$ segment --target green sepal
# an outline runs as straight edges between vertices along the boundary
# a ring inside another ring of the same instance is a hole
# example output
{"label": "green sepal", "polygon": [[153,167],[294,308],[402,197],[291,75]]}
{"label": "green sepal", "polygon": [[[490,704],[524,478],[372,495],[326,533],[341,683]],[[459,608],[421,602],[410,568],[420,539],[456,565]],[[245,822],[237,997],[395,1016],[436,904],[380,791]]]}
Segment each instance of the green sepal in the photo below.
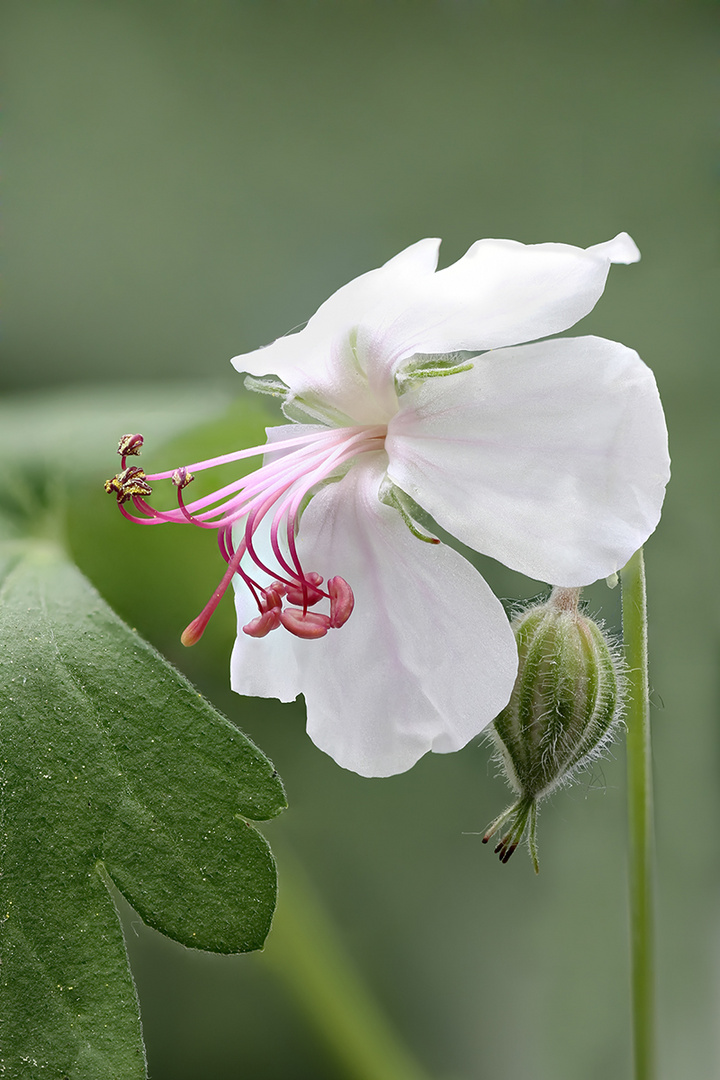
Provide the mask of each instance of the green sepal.
{"label": "green sepal", "polygon": [[510,826],[495,850],[506,863],[527,829],[529,849],[536,871],[538,867],[536,832],[537,804],[557,788],[572,781],[576,774],[600,756],[613,737],[622,708],[622,663],[598,625],[578,607],[579,590],[555,588],[547,601],[533,605],[512,622],[518,646],[518,673],[510,700],[489,729],[497,749],[496,759],[510,785],[520,798],[488,827],[485,840],[508,821]]}
{"label": "green sepal", "polygon": [[507,778],[514,790],[524,796],[540,799],[571,780],[575,772],[595,758],[610,740],[619,712],[619,662],[598,626],[575,606],[564,606],[556,598],[565,596],[570,590],[556,590],[548,601],[530,608],[513,622],[518,646],[519,662],[518,675],[509,703],[493,724]]}
{"label": "green sepal", "polygon": [[286,418],[294,423],[317,424],[324,426],[351,426],[352,422],[345,414],[328,406],[320,397],[311,393],[296,395],[287,384],[274,375],[259,376],[245,375],[244,385],[247,390],[274,397],[282,402],[281,409]]}
{"label": "green sepal", "polygon": [[286,418],[295,423],[310,424],[319,424],[323,426],[353,426],[353,420],[342,412],[330,406],[319,396],[309,391],[301,395],[295,394],[290,387],[275,375],[258,376],[246,375],[244,381],[245,388],[250,391],[257,392],[277,398],[282,401],[281,409]]}
{"label": "green sepal", "polygon": [[381,502],[391,507],[399,512],[406,526],[417,539],[430,544],[436,544],[441,543],[437,538],[422,532],[416,523],[416,519],[427,516],[414,500],[401,489],[395,486],[386,475],[381,484],[378,495]]}
{"label": "green sepal", "polygon": [[537,842],[538,799],[530,797],[523,797],[506,808],[487,828],[482,842],[487,844],[495,833],[507,824],[507,831],[501,836],[493,852],[499,855],[501,862],[507,863],[526,833],[529,852],[535,873],[539,874],[539,860]]}
{"label": "green sepal", "polygon": [[293,395],[286,399],[281,407],[284,416],[294,423],[321,425],[327,427],[350,427],[355,426],[355,422],[347,414],[330,406],[317,395],[308,392],[302,395]]}
{"label": "green sepal", "polygon": [[461,373],[473,369],[472,359],[478,354],[472,353],[457,352],[450,354],[416,354],[407,361],[395,375],[395,388],[398,396],[405,392],[413,383],[424,379],[447,376]]}
{"label": "green sepal", "polygon": [[244,380],[244,385],[247,390],[285,400],[291,392],[289,387],[275,375],[258,376],[247,374]]}

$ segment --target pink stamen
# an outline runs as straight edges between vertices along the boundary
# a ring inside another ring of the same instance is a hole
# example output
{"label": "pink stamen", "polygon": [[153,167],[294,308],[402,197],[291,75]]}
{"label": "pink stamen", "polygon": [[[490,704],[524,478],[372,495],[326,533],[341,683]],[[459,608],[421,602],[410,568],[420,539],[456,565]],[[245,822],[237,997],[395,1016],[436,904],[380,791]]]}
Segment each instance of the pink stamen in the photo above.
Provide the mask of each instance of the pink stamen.
{"label": "pink stamen", "polygon": [[[250,637],[262,637],[281,626],[300,638],[315,639],[343,626],[353,612],[354,598],[350,585],[340,576],[331,577],[324,588],[321,573],[304,571],[295,541],[302,504],[314,489],[358,454],[382,449],[386,432],[383,426],[324,430],[225,455],[164,472],[149,474],[126,466],[126,456],[137,455],[143,442],[141,435],[123,436],[118,451],[122,457],[122,472],[106,484],[106,490],[116,493],[121,512],[131,521],[144,524],[189,523],[217,531],[219,549],[228,567],[202,612],[188,626],[180,639],[187,646],[199,641],[213,613],[235,575],[245,582],[258,608],[258,615],[242,628]],[[193,479],[192,473],[262,454],[265,463],[252,472],[208,495],[186,503],[182,491]],[[160,512],[147,502],[151,483],[171,479],[176,486],[177,508]],[[255,534],[272,510],[268,536],[275,565],[268,565],[255,549]],[[236,550],[232,536],[233,525],[245,521],[241,540]],[[307,610],[328,599],[331,614]],[[257,580],[257,574],[268,575],[269,583]],[[131,500],[135,514],[123,505]]]}
{"label": "pink stamen", "polygon": [[[196,472],[251,457],[265,455],[299,447],[303,447],[316,441],[325,442],[328,435],[327,431],[322,431],[262,445],[223,455],[192,464],[186,467],[189,472]],[[152,476],[152,480],[171,479],[175,470],[170,470],[163,473],[157,473]],[[339,433],[341,437],[343,432],[362,430],[355,428],[350,429],[327,429],[334,434]],[[135,437],[142,439],[142,435]]]}

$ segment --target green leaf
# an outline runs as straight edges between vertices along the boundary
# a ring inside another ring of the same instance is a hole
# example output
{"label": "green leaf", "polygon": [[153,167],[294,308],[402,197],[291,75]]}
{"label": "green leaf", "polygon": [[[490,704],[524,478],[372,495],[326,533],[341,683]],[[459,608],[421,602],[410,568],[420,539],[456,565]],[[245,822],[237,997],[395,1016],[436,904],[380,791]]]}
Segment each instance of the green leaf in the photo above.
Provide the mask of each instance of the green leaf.
{"label": "green leaf", "polygon": [[260,751],[199,695],[190,684],[119,619],[57,547],[39,539],[0,545],[0,953],[0,1074],[19,1080],[132,1080],[146,1076],[136,998],[107,881],[114,882],[147,923],[185,945],[229,954],[261,947],[268,931],[276,897],[275,866],[267,843],[248,822],[273,818],[285,805],[283,789],[272,766]]}

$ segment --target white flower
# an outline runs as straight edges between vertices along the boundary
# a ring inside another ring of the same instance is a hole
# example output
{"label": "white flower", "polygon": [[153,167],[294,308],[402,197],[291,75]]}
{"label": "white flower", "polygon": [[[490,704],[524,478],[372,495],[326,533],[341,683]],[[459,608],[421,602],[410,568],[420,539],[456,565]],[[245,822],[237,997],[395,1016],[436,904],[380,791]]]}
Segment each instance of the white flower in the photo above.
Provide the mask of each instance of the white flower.
{"label": "white flower", "polygon": [[196,641],[227,582],[234,580],[240,629],[231,662],[231,684],[238,693],[292,700],[305,695],[310,738],[341,765],[369,777],[404,772],[428,751],[457,751],[489,724],[509,699],[517,668],[516,644],[501,605],[477,571],[451,548],[425,538],[416,521],[419,506],[461,542],[535,579],[566,587],[582,586],[618,571],[657,526],[669,470],[665,423],[653,375],[636,354],[621,344],[595,337],[536,340],[565,330],[590,311],[602,293],[611,262],[635,262],[640,256],[630,237],[623,235],[586,250],[562,244],[525,245],[505,240],[480,240],[455,264],[436,273],[439,240],[423,240],[339,290],[322,305],[303,330],[232,361],[254,388],[282,394],[287,418],[312,422],[270,430],[264,467],[214,496],[183,506],[187,471],[174,474],[182,507],[159,516],[140,495],[126,494],[152,520],[191,520],[218,530],[229,570],[205,613],[186,632],[186,641]]}

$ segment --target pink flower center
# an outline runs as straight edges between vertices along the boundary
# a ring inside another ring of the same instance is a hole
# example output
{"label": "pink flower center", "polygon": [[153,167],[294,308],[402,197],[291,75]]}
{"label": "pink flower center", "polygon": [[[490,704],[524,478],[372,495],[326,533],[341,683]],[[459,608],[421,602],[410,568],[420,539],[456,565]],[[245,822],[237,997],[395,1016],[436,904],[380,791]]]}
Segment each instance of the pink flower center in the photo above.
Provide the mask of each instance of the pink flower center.
{"label": "pink flower center", "polygon": [[[228,454],[166,472],[147,474],[136,466],[127,466],[127,457],[137,455],[144,441],[140,435],[126,435],[120,440],[118,451],[122,458],[121,472],[105,484],[106,491],[116,494],[121,512],[130,520],[141,524],[188,523],[216,531],[220,551],[228,567],[203,611],[185,630],[181,639],[186,646],[198,641],[223,594],[236,575],[246,584],[257,606],[259,615],[242,628],[249,636],[262,637],[281,626],[299,638],[314,639],[342,626],[352,614],[354,600],[351,586],[340,576],[331,577],[323,587],[323,577],[315,571],[304,571],[296,548],[296,537],[302,504],[314,487],[331,477],[360,453],[381,450],[387,427],[380,425],[334,429],[308,434]],[[260,454],[267,462],[253,472],[201,498],[186,503],[182,492],[193,479],[193,473]],[[152,492],[151,483],[170,479],[176,487],[178,507],[167,511],[156,510],[145,498]],[[255,536],[262,523],[268,520],[271,554],[260,557],[255,546]],[[329,601],[329,614],[313,609],[324,601]],[[244,529],[233,537],[234,527],[244,520]],[[125,504],[130,501],[137,513],[130,513]]]}

